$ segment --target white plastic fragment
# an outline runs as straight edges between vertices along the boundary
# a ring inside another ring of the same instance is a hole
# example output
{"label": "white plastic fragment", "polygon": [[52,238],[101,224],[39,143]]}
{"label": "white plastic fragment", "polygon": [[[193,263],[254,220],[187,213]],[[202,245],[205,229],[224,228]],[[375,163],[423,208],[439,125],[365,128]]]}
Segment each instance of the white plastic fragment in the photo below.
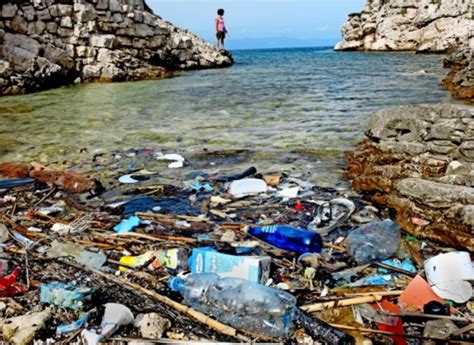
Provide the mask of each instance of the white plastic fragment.
{"label": "white plastic fragment", "polygon": [[168,168],[179,168],[183,167],[185,159],[185,158],[178,154],[164,154],[160,153],[158,153],[156,159],[159,160],[163,160],[174,161],[168,165]]}
{"label": "white plastic fragment", "polygon": [[289,188],[286,188],[282,190],[278,191],[277,195],[280,197],[287,198],[296,198],[300,189],[300,187],[293,187]]}
{"label": "white plastic fragment", "polygon": [[124,175],[119,178],[119,182],[125,184],[129,184],[138,183],[139,181],[133,178],[131,174],[127,174],[129,175]]}
{"label": "white plastic fragment", "polygon": [[88,330],[84,330],[80,333],[85,343],[89,345],[96,345],[103,340],[109,337],[122,326],[134,323],[134,318],[133,314],[128,307],[121,304],[115,303],[107,303],[105,306],[105,311],[102,319],[101,326],[101,332],[98,334],[92,331]]}
{"label": "white plastic fragment", "polygon": [[55,223],[51,228],[51,231],[55,232],[61,235],[66,235],[66,234],[70,233],[73,228],[70,225],[66,224],[59,223]]}
{"label": "white plastic fragment", "polygon": [[473,293],[470,281],[474,281],[474,271],[470,257],[469,252],[452,252],[450,253],[440,254],[425,261],[424,266],[428,282],[437,295],[445,299],[452,300],[458,303],[465,303],[472,297]]}
{"label": "white plastic fragment", "polygon": [[255,195],[261,193],[267,192],[267,185],[264,180],[252,178],[247,178],[245,179],[237,180],[233,181],[230,185],[229,192],[233,197],[238,198],[250,195]]}

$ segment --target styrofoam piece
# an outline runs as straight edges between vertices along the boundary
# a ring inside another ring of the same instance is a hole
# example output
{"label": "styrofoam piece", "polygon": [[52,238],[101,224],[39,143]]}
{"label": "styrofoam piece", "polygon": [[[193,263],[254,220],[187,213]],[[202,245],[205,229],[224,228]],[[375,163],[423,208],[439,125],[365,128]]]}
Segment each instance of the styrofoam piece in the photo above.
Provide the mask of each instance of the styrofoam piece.
{"label": "styrofoam piece", "polygon": [[277,193],[279,197],[288,198],[296,198],[300,189],[300,187],[293,187],[289,188],[286,188],[282,190],[281,190]]}
{"label": "styrofoam piece", "polygon": [[427,279],[430,285],[438,284],[446,281],[467,280],[474,280],[474,272],[470,256],[468,252],[452,252],[438,255],[429,259],[424,262],[424,266]]}
{"label": "styrofoam piece", "polygon": [[234,197],[238,198],[250,195],[255,195],[261,193],[267,192],[267,185],[264,180],[252,178],[244,178],[246,179],[237,180],[233,181],[230,185],[229,192]]}
{"label": "styrofoam piece", "polygon": [[457,303],[464,303],[470,300],[473,295],[473,290],[470,282],[463,280],[451,280],[449,281],[442,282],[432,286],[433,291],[438,295],[443,298],[447,300],[451,300]]}
{"label": "styrofoam piece", "polygon": [[474,295],[470,281],[474,280],[474,271],[469,252],[449,252],[451,253],[440,254],[425,261],[424,264],[425,271],[428,282],[435,292],[442,298],[455,301],[457,303],[465,303]]}

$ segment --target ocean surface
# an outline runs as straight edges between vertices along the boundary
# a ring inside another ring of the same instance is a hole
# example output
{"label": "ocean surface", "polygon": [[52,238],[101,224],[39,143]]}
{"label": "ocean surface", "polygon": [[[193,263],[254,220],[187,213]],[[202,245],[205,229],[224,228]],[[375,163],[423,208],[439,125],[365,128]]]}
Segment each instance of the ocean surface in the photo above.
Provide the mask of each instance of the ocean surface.
{"label": "ocean surface", "polygon": [[442,68],[443,55],[420,55],[409,53],[334,52],[331,48],[303,48],[297,49],[246,50],[234,51],[235,65],[226,69],[185,72],[176,77],[162,80],[120,83],[80,85],[56,89],[34,94],[0,98],[0,161],[35,161],[65,167],[97,154],[134,148],[153,148],[164,153],[180,153],[199,169],[223,170],[244,168],[253,165],[263,172],[289,172],[323,186],[338,186],[346,183],[341,176],[344,166],[344,151],[353,149],[362,138],[369,118],[377,109],[390,106],[443,102],[455,102],[439,83],[447,71]]}

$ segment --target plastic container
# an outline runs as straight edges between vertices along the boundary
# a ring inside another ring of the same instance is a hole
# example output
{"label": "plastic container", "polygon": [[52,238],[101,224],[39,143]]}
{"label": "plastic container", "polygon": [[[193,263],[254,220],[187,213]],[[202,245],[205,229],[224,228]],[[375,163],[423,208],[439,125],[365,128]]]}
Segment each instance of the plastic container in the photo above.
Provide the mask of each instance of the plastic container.
{"label": "plastic container", "polygon": [[295,252],[300,254],[310,252],[317,253],[321,252],[322,246],[322,240],[320,235],[314,232],[285,225],[274,225],[270,226],[257,227],[247,226],[245,231],[251,235],[271,245],[280,249]]}
{"label": "plastic container", "polygon": [[332,327],[328,324],[323,321],[316,318],[305,312],[300,312],[298,319],[298,323],[300,327],[304,328],[307,334],[316,339],[322,343],[332,345],[351,345],[355,344],[355,340],[352,336]]}
{"label": "plastic container", "polygon": [[226,324],[253,333],[276,338],[286,338],[293,332],[293,322],[296,318],[298,313],[295,297],[289,293],[265,286],[260,284],[237,278],[221,278],[215,273],[190,274],[186,278],[172,277],[168,282],[169,287],[182,295],[187,305]]}
{"label": "plastic container", "polygon": [[386,259],[396,253],[399,247],[401,238],[401,230],[399,225],[391,220],[384,221],[372,222],[361,226],[349,234],[346,240],[349,253],[352,255],[359,264],[365,264],[380,260]]}
{"label": "plastic container", "polygon": [[[187,269],[188,265],[187,263],[188,257],[186,250],[179,248],[171,249],[155,251],[148,251],[143,254],[136,256],[124,256],[120,259],[120,263],[127,265],[129,267],[135,268],[142,267],[149,264],[149,269],[154,270],[161,267],[165,267],[171,270],[179,271],[183,271]],[[127,271],[128,267],[120,266],[119,271]]]}

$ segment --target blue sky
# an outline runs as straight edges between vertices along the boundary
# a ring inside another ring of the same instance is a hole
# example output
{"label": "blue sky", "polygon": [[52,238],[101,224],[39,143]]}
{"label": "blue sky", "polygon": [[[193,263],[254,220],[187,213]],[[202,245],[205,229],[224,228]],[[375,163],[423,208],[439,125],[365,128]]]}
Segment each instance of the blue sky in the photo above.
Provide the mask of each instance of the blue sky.
{"label": "blue sky", "polygon": [[194,1],[184,0],[147,0],[148,5],[160,16],[178,26],[192,31],[209,41],[214,42],[214,20],[217,8],[224,8],[226,25],[230,34],[226,42],[226,47],[231,49],[250,48],[261,48],[307,46],[321,46],[334,45],[340,38],[340,28],[350,12],[360,12],[366,0],[219,0]]}

